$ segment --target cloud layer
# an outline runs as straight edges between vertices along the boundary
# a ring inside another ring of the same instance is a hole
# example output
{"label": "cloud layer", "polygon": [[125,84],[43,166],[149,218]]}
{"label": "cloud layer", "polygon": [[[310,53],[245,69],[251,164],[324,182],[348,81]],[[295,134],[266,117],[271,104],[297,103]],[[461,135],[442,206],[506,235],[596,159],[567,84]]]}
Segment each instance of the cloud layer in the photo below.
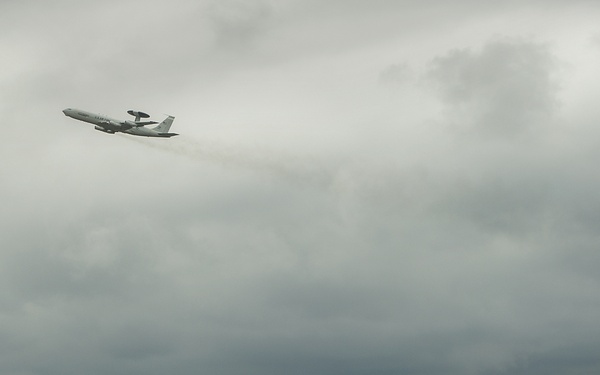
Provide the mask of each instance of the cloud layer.
{"label": "cloud layer", "polygon": [[[37,2],[34,8],[13,1],[0,4],[4,68],[0,75],[0,108],[4,121],[0,193],[5,200],[0,215],[0,371],[4,374],[185,374],[196,372],[219,374],[398,374],[532,374],[595,373],[600,367],[597,317],[600,309],[597,230],[600,184],[593,162],[598,155],[595,99],[600,87],[593,82],[600,57],[593,4],[527,1],[491,4],[396,1],[268,1],[132,2]],[[79,107],[124,119],[129,108],[147,111],[157,120],[163,111],[176,116],[173,128],[181,137],[154,140],[105,135],[60,114],[64,107]]]}

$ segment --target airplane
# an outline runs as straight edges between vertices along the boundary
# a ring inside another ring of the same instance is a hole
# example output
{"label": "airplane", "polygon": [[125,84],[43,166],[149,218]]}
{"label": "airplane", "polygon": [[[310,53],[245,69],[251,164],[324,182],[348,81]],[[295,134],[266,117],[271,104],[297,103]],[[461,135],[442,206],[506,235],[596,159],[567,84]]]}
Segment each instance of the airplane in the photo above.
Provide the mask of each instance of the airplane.
{"label": "airplane", "polygon": [[140,121],[141,118],[149,118],[150,116],[144,112],[131,110],[126,112],[135,117],[135,121],[121,121],[102,115],[78,109],[68,108],[62,111],[65,115],[74,119],[90,123],[95,125],[95,129],[109,134],[113,134],[120,132],[137,136],[170,138],[179,134],[168,132],[174,120],[174,116],[169,116],[157,126],[153,128],[145,128],[146,125],[159,124],[154,121]]}

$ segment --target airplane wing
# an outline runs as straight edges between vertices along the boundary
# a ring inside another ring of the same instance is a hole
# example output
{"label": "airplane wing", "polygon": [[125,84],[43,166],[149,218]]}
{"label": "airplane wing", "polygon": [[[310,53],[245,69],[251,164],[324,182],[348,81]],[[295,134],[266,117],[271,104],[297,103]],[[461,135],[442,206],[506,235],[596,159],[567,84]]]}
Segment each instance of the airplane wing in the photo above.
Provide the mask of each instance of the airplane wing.
{"label": "airplane wing", "polygon": [[128,121],[119,122],[101,121],[98,125],[103,128],[108,130],[115,131],[123,131],[128,130],[132,128],[142,127],[147,125],[158,124],[154,121],[140,121],[136,122]]}
{"label": "airplane wing", "polygon": [[103,121],[98,124],[98,125],[105,129],[113,131],[118,131],[121,130],[112,123],[108,121]]}
{"label": "airplane wing", "polygon": [[133,126],[135,127],[139,127],[143,126],[148,125],[158,124],[158,122],[154,121],[137,121],[139,122],[132,123],[128,122],[128,124]]}

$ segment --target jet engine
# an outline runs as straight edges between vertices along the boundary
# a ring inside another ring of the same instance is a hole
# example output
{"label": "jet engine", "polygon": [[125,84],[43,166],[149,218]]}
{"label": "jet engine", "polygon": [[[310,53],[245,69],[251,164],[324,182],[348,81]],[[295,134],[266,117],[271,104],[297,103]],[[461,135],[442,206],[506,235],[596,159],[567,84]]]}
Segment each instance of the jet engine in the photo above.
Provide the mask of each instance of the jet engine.
{"label": "jet engine", "polygon": [[110,134],[115,134],[115,132],[110,130],[108,130],[104,128],[99,126],[94,126],[95,130],[97,130]]}

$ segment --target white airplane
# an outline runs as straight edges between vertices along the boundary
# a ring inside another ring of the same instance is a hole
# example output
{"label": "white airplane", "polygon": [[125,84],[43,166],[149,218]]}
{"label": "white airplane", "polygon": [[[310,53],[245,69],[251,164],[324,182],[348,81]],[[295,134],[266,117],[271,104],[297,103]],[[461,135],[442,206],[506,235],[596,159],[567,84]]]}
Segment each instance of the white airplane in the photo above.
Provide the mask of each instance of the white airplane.
{"label": "white airplane", "polygon": [[157,126],[153,128],[145,128],[146,125],[159,124],[154,121],[140,121],[141,118],[147,118],[151,116],[143,112],[131,110],[127,111],[130,115],[135,116],[135,121],[122,121],[113,119],[103,115],[93,113],[78,109],[68,108],[62,111],[66,116],[96,125],[95,129],[106,133],[113,134],[120,132],[138,136],[153,137],[165,137],[167,138],[178,135],[177,133],[168,133],[174,119],[174,116],[169,116]]}

